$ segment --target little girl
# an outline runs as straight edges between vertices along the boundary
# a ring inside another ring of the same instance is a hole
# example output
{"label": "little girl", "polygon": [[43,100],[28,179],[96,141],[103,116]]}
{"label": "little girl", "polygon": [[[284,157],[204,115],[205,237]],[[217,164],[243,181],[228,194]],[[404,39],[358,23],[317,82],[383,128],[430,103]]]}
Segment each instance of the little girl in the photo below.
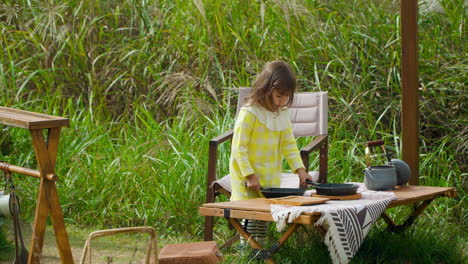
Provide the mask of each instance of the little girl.
{"label": "little girl", "polygon": [[[230,170],[232,190],[231,201],[263,197],[259,188],[280,187],[282,160],[284,156],[292,171],[298,175],[301,184],[305,184],[306,179],[312,180],[311,176],[306,172],[293,135],[288,108],[291,106],[296,88],[296,78],[291,68],[287,63],[280,61],[274,61],[265,65],[254,84],[244,107],[240,110],[235,124],[230,162]],[[267,230],[267,222],[251,220],[247,220],[247,230],[262,246],[264,244]]]}

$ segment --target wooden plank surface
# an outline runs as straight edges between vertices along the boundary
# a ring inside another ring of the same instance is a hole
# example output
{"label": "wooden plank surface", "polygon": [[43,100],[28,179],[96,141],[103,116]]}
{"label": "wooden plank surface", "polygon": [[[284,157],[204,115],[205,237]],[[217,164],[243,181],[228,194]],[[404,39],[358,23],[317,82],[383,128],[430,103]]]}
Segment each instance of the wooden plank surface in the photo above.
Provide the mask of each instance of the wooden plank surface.
{"label": "wooden plank surface", "polygon": [[[229,217],[239,219],[251,219],[272,222],[274,221],[272,217],[271,212],[264,212],[247,210],[243,210],[231,209],[229,212]],[[204,216],[225,217],[225,209],[219,208],[202,207],[199,208],[199,214]],[[303,214],[293,221],[294,223],[305,224],[313,224],[321,215],[321,213],[309,213],[307,214]]]}
{"label": "wooden plank surface", "polygon": [[270,213],[270,206],[269,204],[265,202],[266,198],[255,198],[257,199],[252,199],[235,201],[231,201],[215,203],[209,203],[203,204],[203,207],[218,208],[234,209],[245,210],[253,211],[266,212]]}
{"label": "wooden plank surface", "polygon": [[266,202],[270,204],[281,204],[286,205],[299,206],[317,204],[325,203],[325,202],[331,200],[328,198],[313,197],[297,196],[285,196],[287,197],[283,197],[266,199]]}
{"label": "wooden plank surface", "polygon": [[67,118],[60,117],[38,113],[27,111],[19,110],[11,108],[4,107],[0,107],[0,123],[3,124],[22,128],[33,129],[40,129],[58,127],[69,126],[69,119]]}
{"label": "wooden plank surface", "polygon": [[404,205],[413,203],[433,198],[440,196],[449,197],[454,197],[456,193],[455,188],[447,187],[418,186],[414,185],[409,185],[405,186],[398,186],[392,190],[396,196],[397,200],[392,201],[388,207],[389,208],[401,205]]}
{"label": "wooden plank surface", "polygon": [[[406,204],[409,204],[420,201],[425,200],[439,196],[453,197],[456,192],[454,188],[444,187],[418,186],[397,186],[393,191],[397,198],[397,200],[392,201],[389,207],[393,207]],[[209,203],[203,204],[203,207],[212,208],[229,209],[233,209],[247,211],[265,212],[270,213],[270,204],[267,203],[265,198],[255,198],[257,199],[252,199],[236,201],[232,201],[216,203]]]}

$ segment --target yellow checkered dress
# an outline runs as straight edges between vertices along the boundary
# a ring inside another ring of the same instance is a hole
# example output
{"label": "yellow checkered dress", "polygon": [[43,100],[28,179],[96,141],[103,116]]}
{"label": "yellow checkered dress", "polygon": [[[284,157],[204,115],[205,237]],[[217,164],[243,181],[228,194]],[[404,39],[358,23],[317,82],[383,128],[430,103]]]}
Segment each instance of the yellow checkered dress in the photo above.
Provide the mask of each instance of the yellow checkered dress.
{"label": "yellow checkered dress", "polygon": [[[280,113],[277,121],[275,114],[268,111],[262,107],[256,105],[241,108],[235,124],[230,162],[230,172],[232,188],[232,192],[231,201],[263,197],[261,193],[249,190],[245,185],[247,176],[254,173],[259,178],[260,184],[263,188],[275,187],[279,187],[281,179],[282,158],[285,157],[293,172],[300,168],[304,168],[292,131],[291,123],[289,117],[289,111],[285,111]],[[281,124],[269,125],[272,120],[281,122]]]}

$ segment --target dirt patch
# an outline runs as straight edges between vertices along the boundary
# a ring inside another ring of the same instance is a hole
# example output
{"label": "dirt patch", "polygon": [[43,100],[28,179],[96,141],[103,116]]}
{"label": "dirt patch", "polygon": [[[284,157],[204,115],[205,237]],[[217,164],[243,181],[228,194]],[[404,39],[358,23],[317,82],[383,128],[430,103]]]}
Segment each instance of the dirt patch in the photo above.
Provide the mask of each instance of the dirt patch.
{"label": "dirt patch", "polygon": [[[107,237],[102,237],[93,239],[91,245],[91,253],[92,263],[135,263],[144,263],[146,255],[146,248],[148,240],[148,236],[143,234],[131,234],[129,235],[118,235]],[[94,230],[67,225],[67,232],[75,264],[80,262],[84,245],[87,238],[90,233],[98,230]],[[61,262],[55,239],[53,228],[51,225],[47,226],[44,240],[41,263],[53,264]],[[28,251],[29,250],[32,233],[32,224],[26,223],[22,223],[23,238]],[[11,223],[8,223],[9,226],[7,235],[8,239],[14,242],[13,227]],[[0,261],[0,264],[13,264],[14,254],[8,261]],[[90,263],[88,257],[85,263]]]}

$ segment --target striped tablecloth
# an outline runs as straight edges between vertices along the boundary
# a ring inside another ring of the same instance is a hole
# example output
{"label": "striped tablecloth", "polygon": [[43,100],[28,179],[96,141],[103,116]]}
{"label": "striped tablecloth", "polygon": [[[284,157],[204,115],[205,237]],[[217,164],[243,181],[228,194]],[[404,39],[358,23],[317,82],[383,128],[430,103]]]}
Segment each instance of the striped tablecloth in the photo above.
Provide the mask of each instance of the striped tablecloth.
{"label": "striped tablecloth", "polygon": [[327,232],[324,241],[328,248],[333,263],[348,263],[356,253],[370,229],[391,201],[396,199],[395,195],[391,192],[371,191],[366,189],[363,183],[353,183],[359,185],[358,192],[362,194],[362,198],[357,200],[332,200],[322,204],[307,206],[289,206],[274,204],[271,205],[271,210],[272,216],[277,226],[278,231],[283,231],[287,223],[291,223],[295,219],[303,213],[321,212],[322,215],[315,225],[327,225]]}

